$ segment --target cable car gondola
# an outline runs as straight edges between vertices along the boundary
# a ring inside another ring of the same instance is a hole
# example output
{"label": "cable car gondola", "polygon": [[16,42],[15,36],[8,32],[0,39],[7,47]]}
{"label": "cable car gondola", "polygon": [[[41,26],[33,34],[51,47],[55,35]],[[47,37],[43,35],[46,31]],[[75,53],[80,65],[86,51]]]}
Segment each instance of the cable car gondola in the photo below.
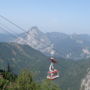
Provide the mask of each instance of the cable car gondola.
{"label": "cable car gondola", "polygon": [[47,79],[52,80],[53,80],[59,77],[59,71],[58,70],[54,68],[54,64],[58,63],[57,62],[54,58],[51,57],[50,59],[51,63],[49,69],[47,77]]}

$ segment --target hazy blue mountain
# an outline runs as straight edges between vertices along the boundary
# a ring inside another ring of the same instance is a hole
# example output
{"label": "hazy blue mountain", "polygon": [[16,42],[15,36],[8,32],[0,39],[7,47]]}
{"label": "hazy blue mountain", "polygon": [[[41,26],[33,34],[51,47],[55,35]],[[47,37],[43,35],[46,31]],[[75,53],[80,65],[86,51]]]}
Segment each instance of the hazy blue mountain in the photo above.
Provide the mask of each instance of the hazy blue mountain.
{"label": "hazy blue mountain", "polygon": [[10,35],[6,34],[0,34],[0,42],[7,42],[11,40],[11,39]]}
{"label": "hazy blue mountain", "polygon": [[[12,35],[7,33],[0,33],[0,42],[10,42],[16,39],[16,34],[13,33]],[[19,35],[19,34],[18,33],[18,35]]]}
{"label": "hazy blue mountain", "polygon": [[69,35],[57,32],[53,32],[51,33],[47,33],[47,36],[54,45],[54,49],[58,52],[58,55],[62,56],[64,58],[71,58],[76,59],[89,58],[90,56],[90,35],[85,34],[87,35],[81,34],[75,34]]}

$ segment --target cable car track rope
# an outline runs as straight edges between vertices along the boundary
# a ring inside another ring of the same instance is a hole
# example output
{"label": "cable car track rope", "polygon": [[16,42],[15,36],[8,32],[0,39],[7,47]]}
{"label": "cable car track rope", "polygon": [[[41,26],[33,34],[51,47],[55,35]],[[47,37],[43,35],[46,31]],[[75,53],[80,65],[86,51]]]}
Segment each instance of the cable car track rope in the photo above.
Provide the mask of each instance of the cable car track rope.
{"label": "cable car track rope", "polygon": [[25,32],[27,31],[21,27],[10,20],[4,16],[0,15],[1,18],[13,25],[19,29]]}

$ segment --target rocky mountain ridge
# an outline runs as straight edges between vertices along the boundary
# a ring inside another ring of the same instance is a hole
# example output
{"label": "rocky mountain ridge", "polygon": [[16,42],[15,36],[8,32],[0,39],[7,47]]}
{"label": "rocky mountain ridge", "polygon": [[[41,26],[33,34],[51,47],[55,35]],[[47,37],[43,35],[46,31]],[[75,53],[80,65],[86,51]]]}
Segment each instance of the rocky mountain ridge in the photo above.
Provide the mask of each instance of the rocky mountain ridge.
{"label": "rocky mountain ridge", "polygon": [[77,60],[78,59],[86,58],[90,58],[90,39],[89,41],[90,36],[88,35],[75,34],[69,35],[62,33],[57,32],[45,33],[41,32],[38,28],[39,27],[33,27],[29,30],[28,31],[28,32],[22,34],[21,37],[18,38],[14,41],[20,44],[27,44],[33,48],[40,51],[45,54],[48,55],[50,55],[51,52],[54,51],[56,56],[60,56],[61,57],[71,59],[69,58]]}
{"label": "rocky mountain ridge", "polygon": [[21,35],[23,36],[18,38],[14,41],[20,44],[27,44],[33,48],[40,51],[45,54],[50,54],[53,50],[54,52],[53,45],[46,35],[42,32],[36,27],[32,27],[30,30],[23,35]]}

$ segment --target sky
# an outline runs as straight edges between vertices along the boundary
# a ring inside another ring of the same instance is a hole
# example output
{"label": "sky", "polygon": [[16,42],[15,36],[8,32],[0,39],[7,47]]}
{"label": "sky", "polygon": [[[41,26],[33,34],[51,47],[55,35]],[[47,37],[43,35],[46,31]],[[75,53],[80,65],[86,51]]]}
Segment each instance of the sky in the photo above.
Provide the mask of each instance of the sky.
{"label": "sky", "polygon": [[[46,32],[61,32],[69,34],[74,33],[81,33],[90,34],[90,0],[0,0],[0,15],[2,15],[6,17],[10,20],[12,21],[26,30],[30,29],[33,26],[37,26],[41,31]],[[3,24],[5,24],[9,27],[10,26],[6,23]],[[2,23],[1,17],[0,19],[1,23]],[[19,32],[18,30],[15,32]]]}

